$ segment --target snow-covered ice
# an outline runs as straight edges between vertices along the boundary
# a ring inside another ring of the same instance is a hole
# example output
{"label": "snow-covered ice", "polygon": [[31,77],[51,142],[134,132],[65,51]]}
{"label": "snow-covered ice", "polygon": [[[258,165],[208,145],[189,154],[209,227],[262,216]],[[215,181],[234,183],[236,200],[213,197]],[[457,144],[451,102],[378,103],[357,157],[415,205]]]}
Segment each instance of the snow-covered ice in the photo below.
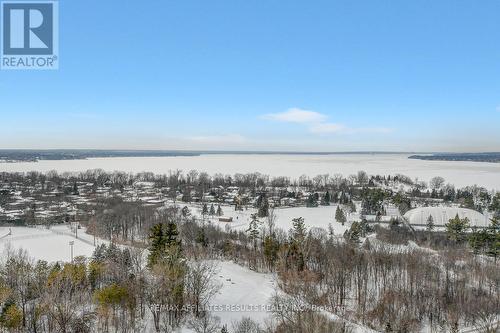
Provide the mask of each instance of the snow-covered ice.
{"label": "snow-covered ice", "polygon": [[[73,251],[73,257],[82,256],[90,257],[93,253],[94,247],[88,238],[92,236],[86,235],[81,231],[78,239],[71,235],[70,229],[63,225],[49,229],[43,228],[15,227],[0,227],[0,253],[4,252],[8,246],[14,249],[23,249],[27,251],[30,256],[37,260],[44,260],[49,262],[62,261],[67,262],[71,260],[71,249],[69,243],[74,240]],[[11,235],[7,236],[10,231]]]}
{"label": "snow-covered ice", "polygon": [[304,174],[312,177],[319,174],[340,174],[348,176],[360,170],[364,170],[370,174],[386,175],[399,173],[428,182],[432,177],[441,176],[448,182],[460,187],[476,184],[491,189],[500,189],[500,163],[444,161],[432,161],[408,159],[409,154],[350,154],[316,155],[258,154],[208,154],[197,156],[154,157],[94,158],[83,160],[63,160],[55,161],[45,160],[37,162],[0,163],[0,171],[21,172],[32,171],[40,171],[45,172],[50,170],[76,172],[91,169],[102,169],[108,171],[117,171],[134,172],[148,171],[160,174],[164,174],[171,170],[181,170],[185,172],[194,169],[212,174],[219,173],[228,174],[257,172],[273,176],[285,176],[297,178]]}

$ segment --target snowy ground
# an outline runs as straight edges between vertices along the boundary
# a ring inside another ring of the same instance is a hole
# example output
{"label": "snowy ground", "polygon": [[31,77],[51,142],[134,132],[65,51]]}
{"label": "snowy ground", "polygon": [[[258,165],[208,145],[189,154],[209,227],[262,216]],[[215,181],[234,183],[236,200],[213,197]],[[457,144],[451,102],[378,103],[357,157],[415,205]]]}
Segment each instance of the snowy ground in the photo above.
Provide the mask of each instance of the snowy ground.
{"label": "snowy ground", "polygon": [[[347,223],[343,226],[335,220],[336,205],[322,206],[309,208],[305,207],[277,208],[274,210],[275,218],[275,226],[283,230],[287,231],[292,228],[292,221],[294,218],[303,217],[305,225],[310,228],[317,227],[328,230],[330,223],[336,235],[342,235],[349,227],[351,223]],[[224,217],[232,217],[234,222],[219,222],[218,217],[206,217],[206,219],[212,223],[218,224],[224,228],[230,228],[240,230],[246,230],[249,225],[251,215],[257,212],[255,208],[249,208],[242,211],[235,211],[233,206],[221,206]],[[194,216],[201,218],[202,205],[189,204],[188,206]],[[355,214],[348,216],[348,221],[358,220],[359,216]],[[259,219],[265,224],[266,218]],[[185,205],[179,204],[181,207]]]}
{"label": "snowy ground", "polygon": [[82,171],[99,168],[108,171],[118,171],[133,172],[149,171],[159,174],[166,174],[170,170],[181,170],[186,172],[194,168],[212,174],[219,173],[228,174],[257,172],[274,176],[285,176],[297,178],[304,174],[313,177],[319,174],[340,174],[347,176],[354,174],[359,170],[364,170],[370,174],[386,175],[399,173],[428,182],[433,176],[442,176],[448,182],[460,187],[476,184],[491,189],[500,189],[500,163],[467,162],[449,161],[431,161],[408,159],[409,154],[351,154],[317,155],[252,154],[234,155],[226,154],[220,155],[212,154],[189,157],[137,157],[115,158],[95,158],[84,160],[71,160],[10,163],[0,163],[0,171],[20,172],[27,171]]}
{"label": "snowy ground", "polygon": [[[221,323],[231,327],[233,322],[239,321],[243,317],[248,317],[260,323],[271,318],[271,313],[267,312],[266,308],[275,290],[275,277],[271,274],[264,274],[255,272],[229,261],[219,261],[218,266],[218,272],[214,278],[222,287],[211,303],[212,314],[221,318]],[[13,249],[25,249],[29,255],[37,260],[44,260],[49,262],[60,261],[69,262],[71,258],[69,242],[74,240],[74,256],[91,256],[94,250],[93,241],[93,236],[87,235],[80,228],[78,240],[66,225],[53,226],[51,229],[41,228],[13,227],[0,227],[0,256],[9,246]],[[190,332],[184,328],[183,332]],[[97,244],[103,241],[97,240]]]}
{"label": "snowy ground", "polygon": [[[232,323],[241,320],[242,317],[248,317],[262,324],[273,315],[266,311],[265,307],[269,305],[270,300],[274,293],[276,285],[275,278],[272,274],[265,274],[255,272],[231,262],[223,261],[219,265],[220,270],[217,276],[219,281],[223,286],[220,292],[216,295],[211,303],[212,307],[212,313],[221,318],[221,323],[227,325],[230,329]],[[241,311],[241,309],[246,310],[251,311]]]}
{"label": "snowy ground", "polygon": [[[69,243],[74,240],[73,251],[73,256],[85,256],[90,257],[94,250],[93,241],[93,237],[84,233],[83,230],[79,230],[78,239],[76,239],[70,229],[64,225],[54,226],[50,229],[42,227],[35,228],[21,227],[0,227],[0,253],[3,253],[8,246],[14,249],[22,248],[27,251],[29,255],[37,260],[45,260],[49,262],[60,261],[71,261],[71,249]],[[8,235],[10,231],[12,235]]]}

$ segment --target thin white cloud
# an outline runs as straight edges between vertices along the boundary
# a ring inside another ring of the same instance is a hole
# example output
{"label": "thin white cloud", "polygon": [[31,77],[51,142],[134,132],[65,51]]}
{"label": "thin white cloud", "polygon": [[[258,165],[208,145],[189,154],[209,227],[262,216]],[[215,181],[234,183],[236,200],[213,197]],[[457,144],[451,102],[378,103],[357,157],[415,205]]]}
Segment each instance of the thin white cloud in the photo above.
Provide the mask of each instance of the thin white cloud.
{"label": "thin white cloud", "polygon": [[302,123],[320,123],[326,120],[327,116],[317,112],[313,111],[305,110],[298,108],[292,108],[284,112],[267,114],[262,116],[263,119],[283,122]]}
{"label": "thin white cloud", "polygon": [[314,111],[299,109],[301,108],[291,108],[284,112],[268,114],[261,116],[262,119],[276,121],[285,122],[300,123],[306,125],[309,131],[314,134],[337,134],[374,133],[386,134],[394,131],[392,130],[394,129],[382,127],[349,127],[339,123],[327,122],[328,116]]}

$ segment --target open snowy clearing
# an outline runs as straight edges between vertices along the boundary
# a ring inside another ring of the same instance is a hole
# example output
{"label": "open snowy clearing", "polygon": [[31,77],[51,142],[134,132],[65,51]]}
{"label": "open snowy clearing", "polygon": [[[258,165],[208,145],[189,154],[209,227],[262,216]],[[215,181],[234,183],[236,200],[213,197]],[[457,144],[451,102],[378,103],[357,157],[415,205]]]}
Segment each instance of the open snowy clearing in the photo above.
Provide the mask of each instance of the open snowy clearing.
{"label": "open snowy clearing", "polygon": [[231,323],[241,320],[242,317],[248,317],[262,324],[273,315],[267,311],[266,306],[268,306],[276,288],[275,277],[271,274],[258,273],[228,261],[221,261],[219,264],[220,271],[217,275],[219,282],[222,283],[222,288],[211,303],[212,307],[212,313],[221,318],[221,323],[231,327]]}
{"label": "open snowy clearing", "polygon": [[285,176],[297,178],[304,174],[313,177],[319,174],[340,174],[347,176],[354,174],[359,170],[365,170],[368,174],[393,175],[398,173],[422,180],[427,181],[436,176],[443,176],[446,181],[459,187],[476,184],[489,189],[500,189],[500,163],[444,161],[431,161],[408,159],[409,154],[350,154],[316,155],[256,154],[210,154],[197,156],[157,157],[94,158],[83,160],[45,160],[35,163],[31,162],[11,163],[0,163],[0,171],[16,172],[37,171],[44,172],[54,170],[61,172],[76,172],[91,169],[102,169],[106,171],[113,171],[136,172],[148,171],[160,174],[165,174],[172,170],[181,170],[185,172],[194,169],[212,174],[218,173],[227,174],[258,172],[272,176]]}
{"label": "open snowy clearing", "polygon": [[59,226],[54,226],[49,229],[40,227],[36,228],[20,227],[0,227],[0,253],[3,253],[8,246],[14,249],[23,249],[27,251],[30,256],[37,260],[44,260],[49,262],[62,261],[66,262],[71,260],[71,248],[69,244],[72,240],[74,242],[73,249],[73,257],[82,256],[90,257],[93,253],[94,249],[92,236],[84,234],[83,230],[79,230],[78,240],[76,239],[69,228],[63,224]]}
{"label": "open snowy clearing", "polygon": [[[330,223],[336,235],[343,235],[346,230],[348,230],[351,222],[359,219],[359,215],[355,213],[347,216],[348,223],[343,226],[339,223],[335,221],[335,217],[336,205],[307,208],[309,207],[301,207],[279,208],[274,209],[275,219],[275,227],[287,231],[292,228],[292,221],[294,218],[303,217],[305,225],[309,228],[322,228],[328,231]],[[255,208],[250,208],[240,211],[236,211],[233,206],[229,206],[221,205],[225,217],[233,217],[233,222],[220,222],[218,217],[210,217],[206,216],[205,219],[211,223],[217,224],[223,228],[229,228],[239,230],[247,230],[252,214],[258,213]],[[202,205],[188,204],[192,214],[198,218],[202,218]],[[259,220],[266,226],[266,217]],[[179,203],[180,207],[186,206]]]}

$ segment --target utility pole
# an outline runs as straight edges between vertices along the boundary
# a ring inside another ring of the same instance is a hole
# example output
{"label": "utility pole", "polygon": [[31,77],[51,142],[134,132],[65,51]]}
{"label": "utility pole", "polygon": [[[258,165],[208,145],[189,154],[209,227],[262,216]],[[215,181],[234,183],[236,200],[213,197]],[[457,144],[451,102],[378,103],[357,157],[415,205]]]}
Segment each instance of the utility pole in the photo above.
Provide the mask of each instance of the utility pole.
{"label": "utility pole", "polygon": [[73,251],[74,241],[70,241],[69,243],[71,251],[71,263],[73,263]]}

